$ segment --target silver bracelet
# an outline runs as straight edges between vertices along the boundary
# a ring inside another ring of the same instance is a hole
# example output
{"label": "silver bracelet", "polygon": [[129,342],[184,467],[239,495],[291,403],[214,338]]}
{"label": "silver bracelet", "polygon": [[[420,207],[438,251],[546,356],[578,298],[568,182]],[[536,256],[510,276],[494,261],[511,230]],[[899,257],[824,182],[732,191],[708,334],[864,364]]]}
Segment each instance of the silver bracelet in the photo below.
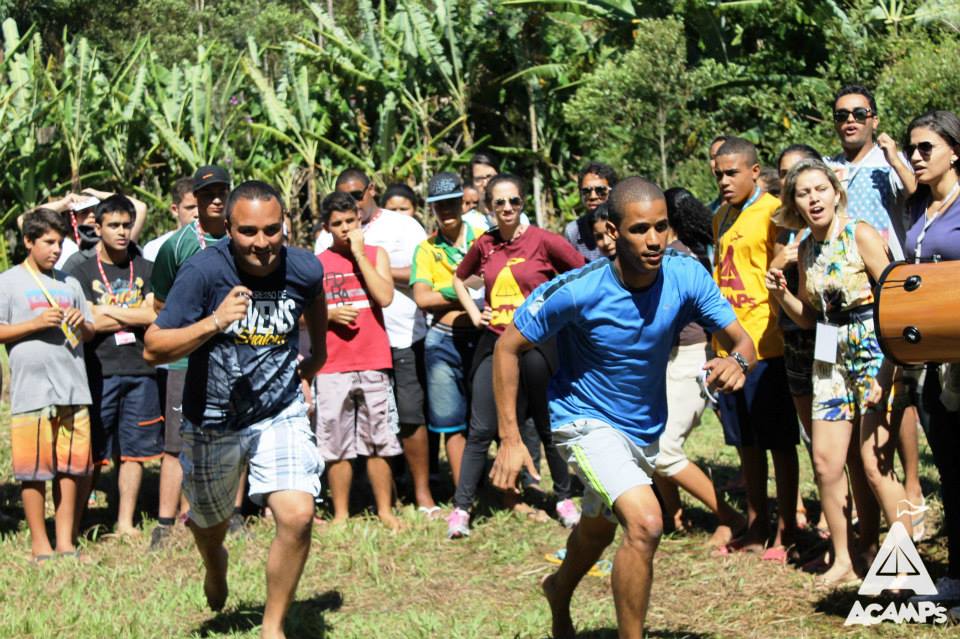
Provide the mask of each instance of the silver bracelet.
{"label": "silver bracelet", "polygon": [[213,318],[218,332],[222,333],[223,332],[223,328],[220,323],[215,313],[213,311],[212,316]]}

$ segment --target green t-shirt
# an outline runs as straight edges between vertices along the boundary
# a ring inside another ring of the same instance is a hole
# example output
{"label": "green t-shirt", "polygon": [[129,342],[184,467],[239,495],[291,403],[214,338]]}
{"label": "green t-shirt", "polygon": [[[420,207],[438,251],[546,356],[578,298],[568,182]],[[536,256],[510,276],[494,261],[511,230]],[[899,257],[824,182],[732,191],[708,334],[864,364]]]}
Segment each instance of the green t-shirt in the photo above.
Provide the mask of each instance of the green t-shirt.
{"label": "green t-shirt", "polygon": [[[160,249],[154,262],[150,285],[156,299],[161,302],[165,302],[168,295],[173,286],[177,273],[182,265],[191,257],[206,247],[218,242],[221,238],[215,237],[204,231],[202,235],[203,240],[201,245],[201,231],[198,220],[183,227],[170,236]],[[188,359],[184,358],[170,364],[166,367],[173,370],[186,370]]]}

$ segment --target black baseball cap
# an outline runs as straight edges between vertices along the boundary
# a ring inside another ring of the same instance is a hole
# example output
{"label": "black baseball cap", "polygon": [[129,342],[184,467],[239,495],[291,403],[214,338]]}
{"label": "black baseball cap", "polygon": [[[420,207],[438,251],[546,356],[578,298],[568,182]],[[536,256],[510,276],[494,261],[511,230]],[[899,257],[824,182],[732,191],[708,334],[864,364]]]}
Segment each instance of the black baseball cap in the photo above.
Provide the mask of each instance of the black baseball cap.
{"label": "black baseball cap", "polygon": [[448,172],[442,172],[433,176],[430,180],[428,186],[428,195],[426,199],[426,203],[431,203],[444,200],[463,197],[463,188],[461,178],[456,173]]}
{"label": "black baseball cap", "polygon": [[206,186],[213,184],[225,184],[229,187],[231,183],[230,177],[228,172],[220,166],[212,165],[202,166],[197,170],[193,176],[192,190],[196,191]]}

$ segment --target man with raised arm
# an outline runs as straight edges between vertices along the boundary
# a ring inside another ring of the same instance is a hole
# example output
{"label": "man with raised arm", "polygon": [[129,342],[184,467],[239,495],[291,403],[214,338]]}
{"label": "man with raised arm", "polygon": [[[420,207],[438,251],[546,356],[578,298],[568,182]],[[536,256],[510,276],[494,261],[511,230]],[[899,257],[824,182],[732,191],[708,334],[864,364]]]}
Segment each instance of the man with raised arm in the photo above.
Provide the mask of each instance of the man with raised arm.
{"label": "man with raised arm", "polygon": [[[227,552],[223,545],[243,469],[249,467],[248,484],[252,500],[269,505],[278,528],[267,559],[267,594],[261,633],[266,638],[283,637],[283,622],[308,554],[315,499],[319,494],[322,466],[307,413],[301,380],[312,380],[325,358],[326,308],[323,292],[323,268],[309,251],[283,246],[284,209],[278,192],[267,183],[252,181],[239,185],[227,198],[224,214],[228,239],[196,254],[182,266],[158,316],[146,335],[144,357],[153,365],[189,356],[183,400],[182,448],[183,487],[190,504],[189,523],[206,568],[204,591],[211,609],[222,610],[227,596]],[[313,348],[298,365],[298,321],[303,314]]]}
{"label": "man with raised arm", "polygon": [[727,392],[739,389],[755,359],[752,342],[707,272],[694,258],[666,253],[669,226],[664,195],[655,184],[637,176],[620,181],[610,194],[608,231],[617,241],[616,259],[595,261],[542,285],[528,297],[497,344],[494,359],[494,380],[501,443],[491,475],[495,487],[515,491],[522,467],[535,476],[537,471],[520,436],[516,418],[519,353],[555,337],[561,364],[551,380],[548,393],[554,441],[586,485],[581,522],[571,532],[562,566],[542,583],[551,608],[555,639],[575,637],[569,602],[578,583],[613,539],[618,523],[624,527],[624,538],[614,560],[612,583],[620,638],[641,638],[649,599],[653,558],[662,530],[662,514],[651,485],[659,439],[667,419],[666,367],[676,335],[689,322],[696,321],[715,334],[731,355],[706,363],[706,385]]}

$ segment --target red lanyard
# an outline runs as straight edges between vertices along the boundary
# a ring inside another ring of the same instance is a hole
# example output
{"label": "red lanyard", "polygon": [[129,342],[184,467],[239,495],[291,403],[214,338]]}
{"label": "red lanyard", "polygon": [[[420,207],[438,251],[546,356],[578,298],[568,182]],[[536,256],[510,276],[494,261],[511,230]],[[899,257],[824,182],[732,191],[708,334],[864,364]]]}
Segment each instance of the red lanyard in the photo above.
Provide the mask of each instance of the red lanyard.
{"label": "red lanyard", "polygon": [[200,228],[199,222],[195,222],[195,231],[200,245],[202,250],[206,249],[206,241],[204,236],[204,232]]}
{"label": "red lanyard", "polygon": [[[98,267],[102,280],[108,293],[114,300],[116,302],[114,290],[113,290],[105,273],[99,249],[98,248],[96,255]],[[129,258],[129,282],[127,291],[132,295],[134,283],[134,275],[133,258]],[[121,305],[125,306],[128,304],[123,304]]]}
{"label": "red lanyard", "polygon": [[71,210],[70,215],[71,223],[74,236],[78,249],[80,245],[80,236],[78,227],[78,223],[75,212]]}

